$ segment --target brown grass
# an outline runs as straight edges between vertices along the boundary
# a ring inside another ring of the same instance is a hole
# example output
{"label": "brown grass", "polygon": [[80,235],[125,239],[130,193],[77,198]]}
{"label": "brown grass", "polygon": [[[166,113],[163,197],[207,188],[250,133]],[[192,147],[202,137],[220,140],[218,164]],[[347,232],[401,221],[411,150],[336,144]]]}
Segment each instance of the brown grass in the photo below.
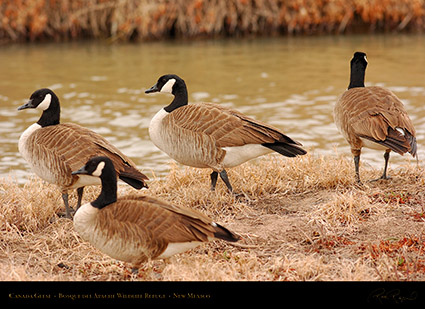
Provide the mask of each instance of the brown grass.
{"label": "brown grass", "polygon": [[423,32],[425,28],[425,5],[423,0],[374,0],[370,1],[358,0],[292,0],[288,1],[272,0],[148,0],[126,0],[122,1],[110,0],[16,0],[0,2],[0,42],[62,40],[93,38],[126,41],[141,41],[174,37],[183,38],[266,35],[297,34],[328,34],[353,32],[394,31],[406,31]]}
{"label": "brown grass", "polygon": [[[218,183],[217,192],[209,192],[209,171],[171,165],[167,178],[151,180],[150,189],[138,193],[154,195],[174,203],[188,206],[201,211],[242,236],[243,240],[234,245],[221,241],[215,241],[169,259],[149,262],[141,268],[137,277],[131,274],[129,265],[110,258],[80,239],[73,229],[71,220],[58,217],[57,213],[63,211],[60,194],[54,186],[45,184],[36,178],[30,179],[25,186],[19,186],[11,179],[2,179],[0,183],[0,280],[25,281],[62,280],[118,281],[127,280],[176,281],[185,280],[244,281],[363,280],[425,280],[425,194],[423,190],[425,179],[422,167],[409,163],[389,171],[393,178],[389,181],[366,182],[380,175],[380,171],[362,167],[361,171],[365,184],[360,187],[355,185],[352,159],[338,156],[323,157],[312,154],[294,159],[289,159],[270,155],[228,171],[236,191],[244,194],[244,198],[236,199],[228,194],[222,182]],[[99,187],[86,188],[85,200],[91,200],[99,193]],[[133,189],[122,185],[119,194],[125,194]],[[76,201],[74,195],[70,202],[74,205]]]}

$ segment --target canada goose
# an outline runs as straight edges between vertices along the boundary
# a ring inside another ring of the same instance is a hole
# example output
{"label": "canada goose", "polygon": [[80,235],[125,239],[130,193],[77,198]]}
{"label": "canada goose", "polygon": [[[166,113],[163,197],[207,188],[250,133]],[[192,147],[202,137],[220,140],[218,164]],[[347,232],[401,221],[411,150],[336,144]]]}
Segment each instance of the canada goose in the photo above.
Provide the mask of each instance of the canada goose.
{"label": "canada goose", "polygon": [[300,143],[283,134],[276,128],[253,119],[237,111],[212,103],[201,103],[188,105],[188,95],[185,82],[178,75],[168,74],[160,77],[155,85],[144,92],[146,93],[161,92],[174,94],[174,99],[170,104],[161,110],[152,118],[149,128],[149,134],[153,143],[172,158],[181,164],[201,168],[211,168],[211,189],[215,190],[218,174],[226,185],[229,191],[233,191],[225,169],[230,168],[262,155],[275,151],[285,156],[291,157],[307,154]]}
{"label": "canada goose", "polygon": [[134,163],[104,138],[95,132],[75,124],[69,123],[60,124],[60,106],[58,97],[52,90],[44,88],[34,92],[27,103],[17,109],[37,108],[43,111],[40,119],[25,130],[20,137],[18,145],[19,151],[24,159],[28,162],[32,169],[39,177],[48,182],[57,185],[61,189],[67,217],[71,216],[68,200],[68,190],[77,189],[78,196],[77,209],[81,204],[84,186],[101,184],[97,178],[72,175],[72,171],[80,167],[91,157],[101,155],[110,157],[114,162],[120,179],[137,189],[147,187],[146,183],[147,177],[139,171]]}
{"label": "canada goose", "polygon": [[392,150],[402,155],[408,151],[413,157],[417,156],[417,147],[415,133],[415,129],[407,113],[402,102],[398,99],[394,93],[387,89],[375,86],[369,87],[365,87],[364,82],[367,63],[366,54],[362,52],[355,52],[351,62],[350,82],[348,88],[339,98],[334,108],[334,118],[336,125],[349,144],[354,158],[356,178],[357,183],[361,183],[359,172],[359,166],[361,150],[364,147],[380,150],[385,150],[384,156],[385,162],[384,170],[382,176],[378,179],[387,179],[387,168],[391,149]]}
{"label": "canada goose", "polygon": [[102,187],[101,192],[97,199],[80,207],[74,217],[74,227],[81,237],[106,254],[113,258],[133,264],[133,269],[137,269],[141,263],[153,259],[162,259],[191,249],[202,243],[215,239],[221,239],[232,242],[238,241],[240,237],[214,222],[206,216],[194,210],[169,204],[156,198],[146,196],[130,195],[117,198],[117,186],[116,173],[112,161],[107,157],[93,157],[81,169],[72,173],[74,175],[88,175],[101,180]]}

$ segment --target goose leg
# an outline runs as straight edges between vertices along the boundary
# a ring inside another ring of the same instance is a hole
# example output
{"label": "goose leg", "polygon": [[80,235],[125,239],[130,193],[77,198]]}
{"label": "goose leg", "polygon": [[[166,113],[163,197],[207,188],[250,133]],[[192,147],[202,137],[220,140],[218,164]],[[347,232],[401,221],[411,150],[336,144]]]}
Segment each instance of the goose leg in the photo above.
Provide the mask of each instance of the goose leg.
{"label": "goose leg", "polygon": [[382,179],[385,180],[391,179],[391,177],[387,176],[387,170],[390,154],[390,150],[387,150],[384,154],[385,163],[383,172],[382,176],[376,179],[370,180],[373,182],[377,181]]}
{"label": "goose leg", "polygon": [[390,150],[387,150],[384,154],[385,163],[384,168],[384,169],[383,173],[381,177],[373,180],[371,181],[377,181],[382,179],[385,180],[391,179],[391,177],[387,176],[387,170],[390,154]]}
{"label": "goose leg", "polygon": [[361,184],[360,176],[359,173],[359,169],[360,155],[356,155],[358,156],[354,156],[355,171],[356,175],[355,174],[357,184]]}
{"label": "goose leg", "polygon": [[76,210],[78,210],[81,205],[82,199],[84,188],[85,187],[79,187],[81,188],[77,188],[78,201],[77,202]]}
{"label": "goose leg", "polygon": [[218,172],[214,171],[210,174],[211,180],[211,191],[215,191],[215,189],[217,181],[218,176]]}
{"label": "goose leg", "polygon": [[68,218],[72,218],[71,213],[71,208],[69,207],[68,198],[68,194],[67,192],[63,192],[62,194],[62,198],[64,202],[65,206],[66,213],[65,217]]}
{"label": "goose leg", "polygon": [[223,169],[220,173],[219,173],[222,180],[223,180],[227,187],[230,192],[233,193],[233,189],[228,178],[228,176],[226,170]]}
{"label": "goose leg", "polygon": [[380,179],[389,179],[392,177],[387,176],[387,169],[390,155],[390,151],[387,150],[384,154],[385,163],[384,168],[384,170],[382,176],[381,175]]}

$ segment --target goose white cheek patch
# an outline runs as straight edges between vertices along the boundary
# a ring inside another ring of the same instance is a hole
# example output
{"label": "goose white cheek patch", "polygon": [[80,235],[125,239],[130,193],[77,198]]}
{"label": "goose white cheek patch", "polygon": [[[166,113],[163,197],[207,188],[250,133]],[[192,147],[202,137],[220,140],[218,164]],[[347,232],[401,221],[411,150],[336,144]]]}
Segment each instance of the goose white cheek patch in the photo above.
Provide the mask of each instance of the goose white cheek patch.
{"label": "goose white cheek patch", "polygon": [[100,177],[100,176],[105,165],[105,162],[100,162],[97,167],[95,171],[91,174],[94,176]]}
{"label": "goose white cheek patch", "polygon": [[176,81],[176,79],[171,79],[167,81],[161,89],[160,92],[167,93],[172,93],[173,87]]}
{"label": "goose white cheek patch", "polygon": [[46,94],[45,98],[43,100],[37,107],[37,109],[46,110],[49,108],[51,101],[51,94]]}

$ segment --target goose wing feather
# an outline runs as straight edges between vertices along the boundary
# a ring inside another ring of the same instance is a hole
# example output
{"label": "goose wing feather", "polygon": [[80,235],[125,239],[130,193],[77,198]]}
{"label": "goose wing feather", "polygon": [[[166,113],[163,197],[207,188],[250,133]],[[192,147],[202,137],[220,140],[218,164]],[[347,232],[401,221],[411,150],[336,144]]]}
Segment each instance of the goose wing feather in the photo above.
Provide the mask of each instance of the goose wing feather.
{"label": "goose wing feather", "polygon": [[66,123],[53,126],[44,127],[37,130],[36,134],[32,134],[28,143],[31,147],[32,152],[35,154],[35,159],[43,155],[52,157],[50,162],[57,162],[61,167],[61,171],[67,171],[62,174],[71,176],[71,172],[80,168],[92,157],[102,155],[109,157],[113,162],[118,174],[125,173],[133,177],[143,180],[148,179],[145,175],[138,171],[133,161],[127,157],[119,150],[100,135],[88,129],[75,124]]}
{"label": "goose wing feather", "polygon": [[129,195],[129,196],[119,198],[115,204],[104,208],[99,213],[99,218],[98,222],[108,225],[100,228],[109,231],[109,233],[117,233],[121,234],[121,238],[126,238],[131,237],[140,241],[144,240],[146,246],[155,247],[160,243],[160,248],[164,248],[170,243],[188,242],[195,241],[203,242],[215,237],[216,229],[208,217],[198,212],[187,208],[171,205],[158,199],[146,196]]}
{"label": "goose wing feather", "polygon": [[278,129],[249,117],[237,111],[212,103],[201,103],[183,106],[175,110],[166,117],[170,124],[184,130],[187,135],[200,134],[206,135],[214,141],[217,147],[225,147],[242,146],[246,144],[259,144],[279,142],[283,142],[301,145],[282,133]]}
{"label": "goose wing feather", "polygon": [[[353,135],[349,140],[353,140],[357,137],[365,138],[378,143],[385,144],[395,151],[400,152],[400,148],[411,148],[414,146],[409,144],[414,141],[408,136],[415,137],[415,129],[406,111],[402,102],[389,90],[379,87],[364,87],[349,89],[342,95],[335,110],[338,117],[342,117],[342,126],[348,135]],[[394,144],[399,144],[399,147],[394,147]],[[404,133],[398,132],[400,128]]]}

